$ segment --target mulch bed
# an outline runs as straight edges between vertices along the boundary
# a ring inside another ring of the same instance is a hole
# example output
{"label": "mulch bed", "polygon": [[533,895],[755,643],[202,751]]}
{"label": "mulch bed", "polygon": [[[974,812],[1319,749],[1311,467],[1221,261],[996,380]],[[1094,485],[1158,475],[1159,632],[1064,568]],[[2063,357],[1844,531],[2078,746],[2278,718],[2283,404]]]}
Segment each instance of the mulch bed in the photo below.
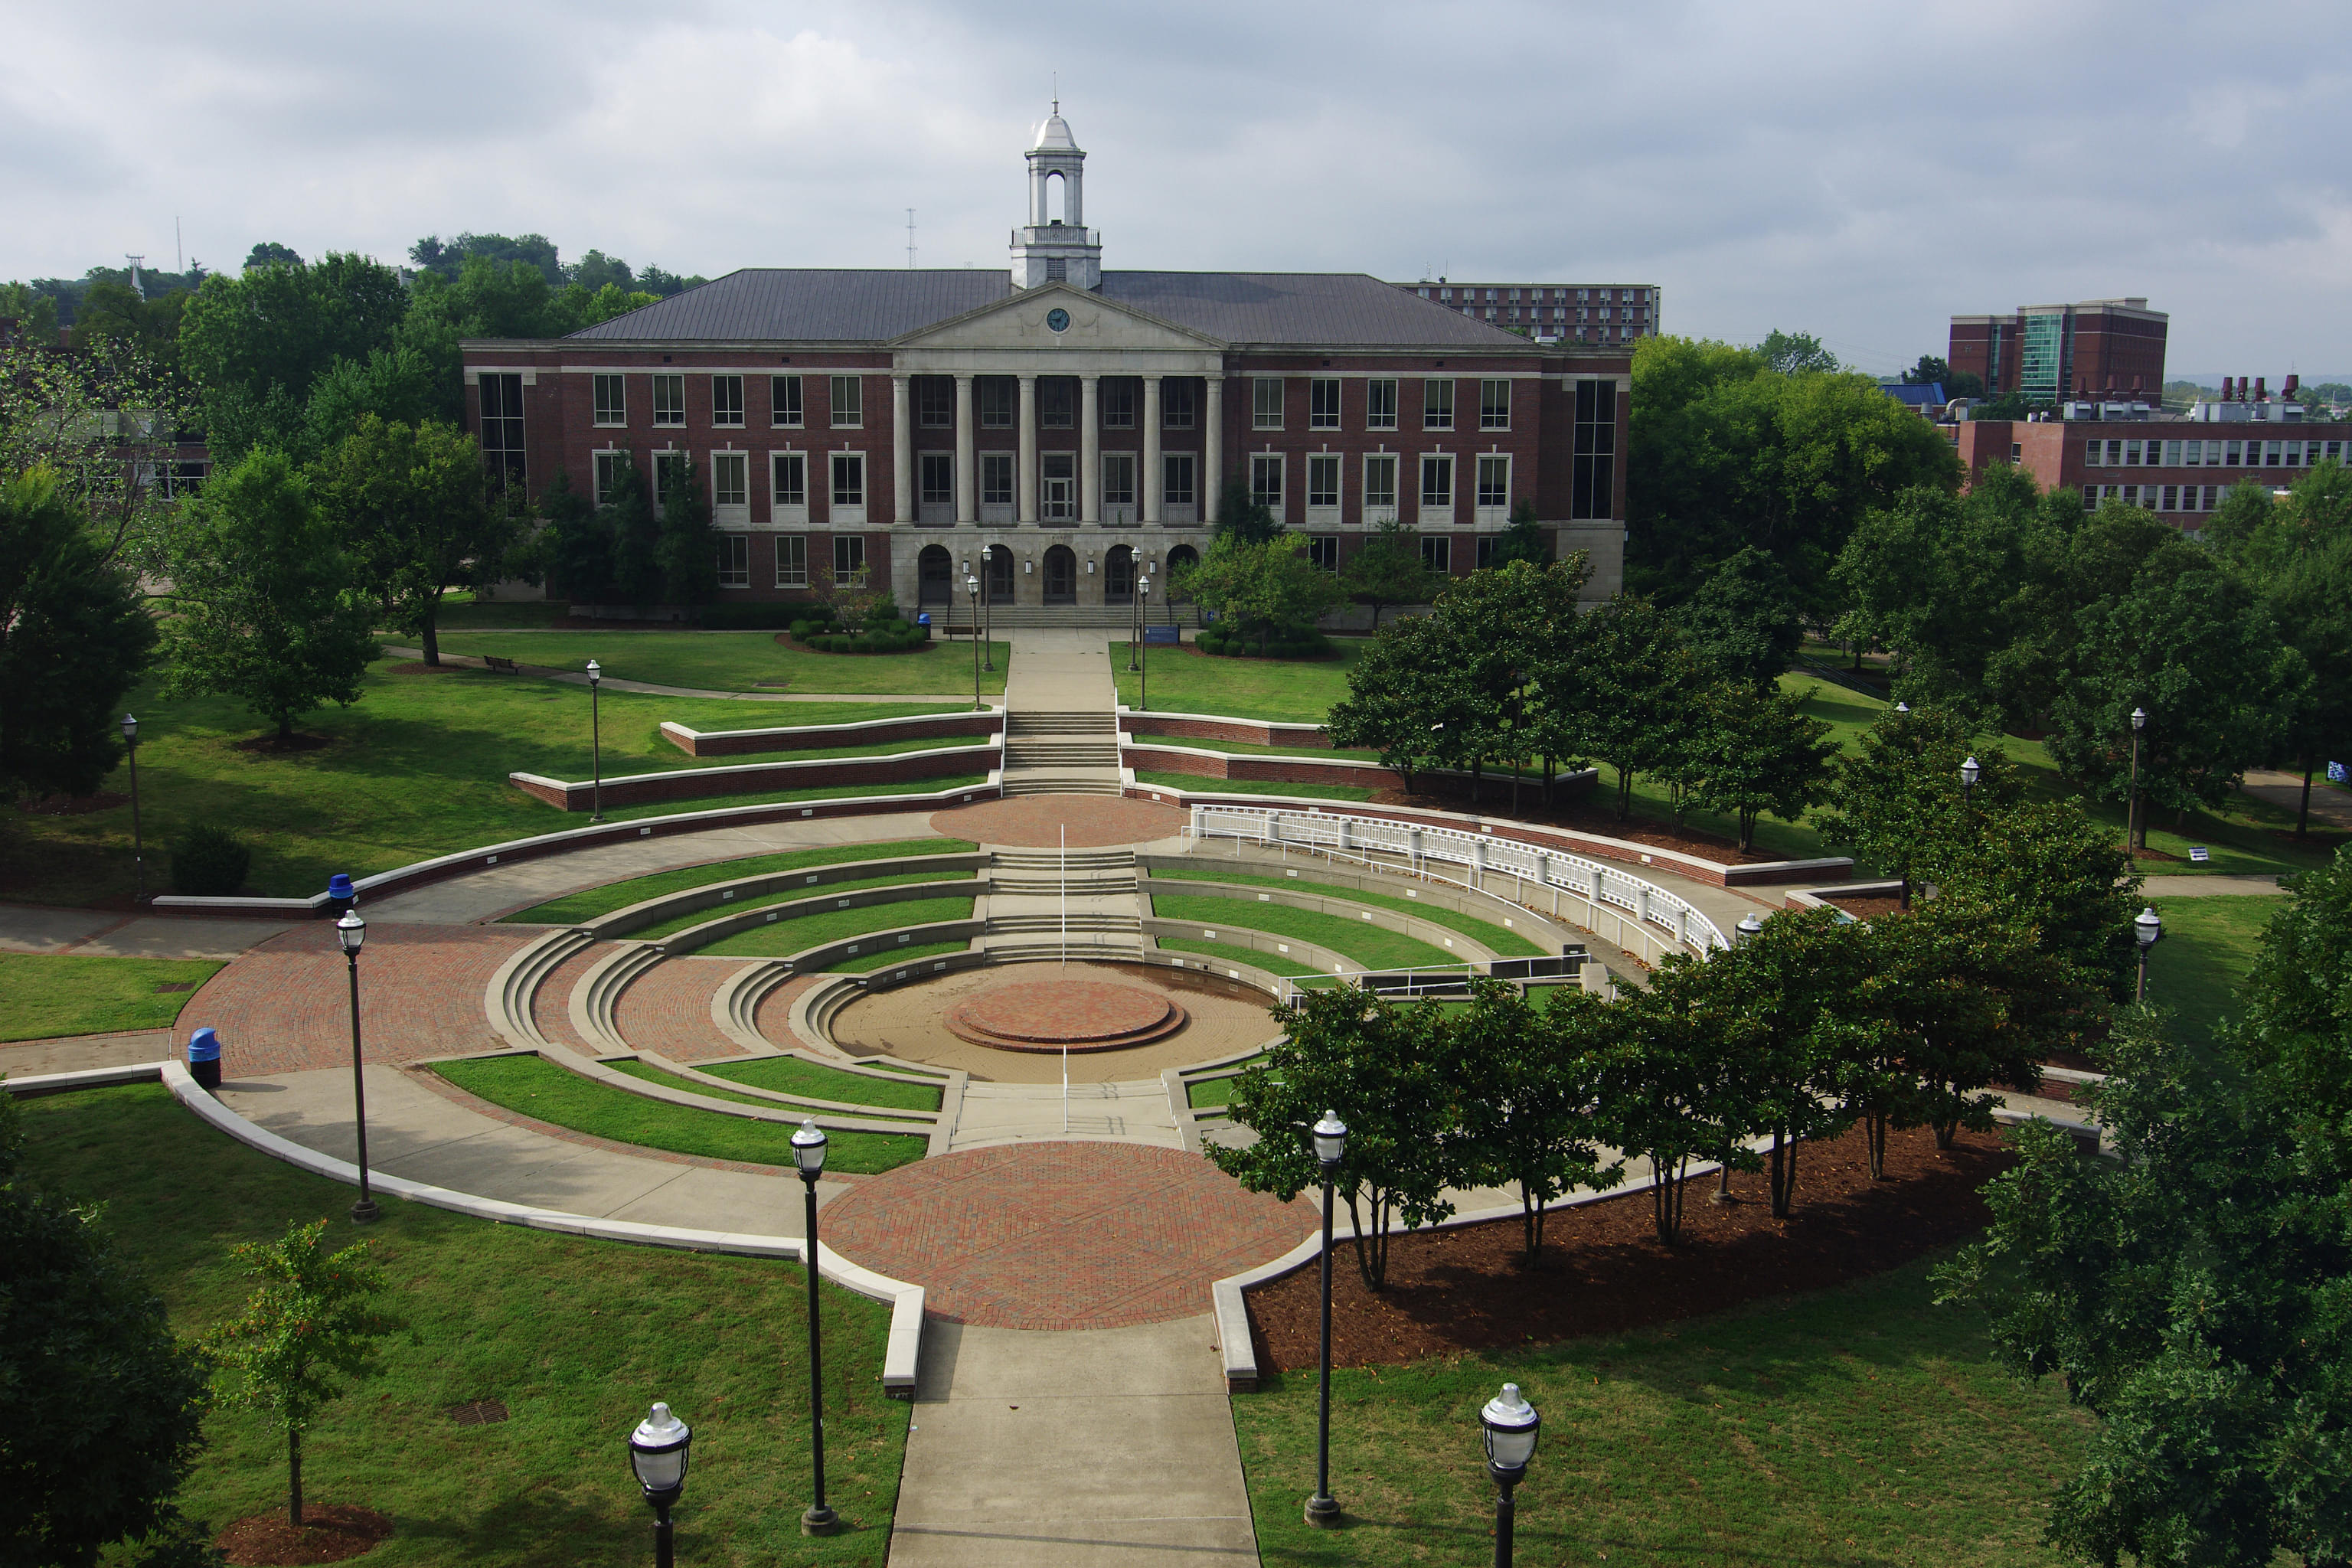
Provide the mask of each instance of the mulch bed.
{"label": "mulch bed", "polygon": [[89,795],[51,795],[19,802],[18,809],[26,814],[57,816],[81,815],[112,809],[127,804],[130,798],[126,793],[101,792]]}
{"label": "mulch bed", "polygon": [[1863,921],[1902,911],[1900,896],[1854,896],[1842,895],[1825,900]]}
{"label": "mulch bed", "polygon": [[[1520,1263],[1522,1227],[1517,1217],[1401,1237],[1391,1246],[1387,1289],[1376,1298],[1364,1289],[1349,1243],[1334,1251],[1333,1363],[1352,1366],[1402,1363],[1439,1354],[1612,1334],[1715,1312],[1751,1300],[1840,1285],[1958,1242],[1979,1232],[1990,1218],[1977,1189],[2015,1160],[1997,1135],[1962,1132],[1950,1152],[1938,1152],[1926,1129],[1890,1135],[1885,1182],[1870,1181],[1861,1131],[1802,1149],[1793,1214],[1787,1222],[1773,1220],[1762,1173],[1733,1175],[1734,1205],[1712,1205],[1713,1175],[1692,1180],[1680,1246],[1669,1249],[1656,1241],[1647,1190],[1554,1212],[1547,1221],[1545,1253],[1532,1268]],[[1259,1367],[1272,1371],[1313,1369],[1318,1357],[1319,1274],[1312,1265],[1246,1292]]]}
{"label": "mulch bed", "polygon": [[306,1506],[304,1526],[293,1527],[283,1515],[274,1513],[241,1519],[218,1534],[215,1543],[232,1563],[243,1568],[277,1568],[280,1565],[312,1564],[343,1561],[366,1553],[393,1532],[392,1519],[371,1510],[350,1505]]}
{"label": "mulch bed", "polygon": [[2147,847],[2142,847],[2130,851],[2131,858],[2139,860],[2182,863],[2187,858]]}

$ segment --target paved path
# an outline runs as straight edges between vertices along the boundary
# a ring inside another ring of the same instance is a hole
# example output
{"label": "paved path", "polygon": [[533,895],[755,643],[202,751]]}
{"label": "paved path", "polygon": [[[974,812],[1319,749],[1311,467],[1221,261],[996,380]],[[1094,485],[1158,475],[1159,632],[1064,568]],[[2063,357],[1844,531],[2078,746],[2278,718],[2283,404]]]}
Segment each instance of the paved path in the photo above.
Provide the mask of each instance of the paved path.
{"label": "paved path", "polygon": [[178,959],[231,959],[291,928],[282,921],[125,914],[118,911],[29,905],[0,905],[0,951],[26,952]]}
{"label": "paved path", "polygon": [[[2300,809],[2305,781],[2299,773],[2268,770],[2249,770],[2241,787],[2243,793],[2293,815]],[[2328,783],[2323,774],[2311,780],[2309,817],[2314,826],[2341,829],[2352,828],[2352,791]]]}

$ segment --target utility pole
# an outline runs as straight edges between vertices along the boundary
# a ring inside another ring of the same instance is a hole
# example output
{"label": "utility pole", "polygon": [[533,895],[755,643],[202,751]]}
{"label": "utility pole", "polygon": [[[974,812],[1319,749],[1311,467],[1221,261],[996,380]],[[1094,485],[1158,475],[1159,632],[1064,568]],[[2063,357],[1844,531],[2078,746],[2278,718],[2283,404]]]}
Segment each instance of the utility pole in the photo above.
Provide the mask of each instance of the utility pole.
{"label": "utility pole", "polygon": [[908,268],[911,270],[916,268],[915,216],[915,208],[909,207],[906,209],[908,216]]}

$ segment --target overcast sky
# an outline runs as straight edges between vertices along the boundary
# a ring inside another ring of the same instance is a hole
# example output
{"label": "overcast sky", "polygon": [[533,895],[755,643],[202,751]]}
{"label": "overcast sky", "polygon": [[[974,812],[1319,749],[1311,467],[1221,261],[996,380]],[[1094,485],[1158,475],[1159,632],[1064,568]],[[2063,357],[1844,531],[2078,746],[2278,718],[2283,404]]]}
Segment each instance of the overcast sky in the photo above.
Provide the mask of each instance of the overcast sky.
{"label": "overcast sky", "polygon": [[2341,150],[2352,86],[2352,7],[2315,4],[1818,3],[997,5],[479,4],[109,4],[10,7],[10,67],[0,88],[0,277],[71,276],[134,250],[170,265],[178,215],[187,256],[234,267],[257,239],[400,259],[421,234],[541,231],[571,259],[586,248],[709,277],[743,266],[905,266],[908,205],[921,265],[1000,268],[1024,203],[1021,157],[1058,74],[1065,114],[1089,156],[1086,210],[1111,268],[1360,270],[1389,277],[1659,285],[1667,331],[1749,342],[1773,327],[1815,331],[1849,362],[1883,373],[1944,348],[1948,314],[2138,293],[2170,315],[2173,371],[2279,375],[2352,370],[2352,159]]}

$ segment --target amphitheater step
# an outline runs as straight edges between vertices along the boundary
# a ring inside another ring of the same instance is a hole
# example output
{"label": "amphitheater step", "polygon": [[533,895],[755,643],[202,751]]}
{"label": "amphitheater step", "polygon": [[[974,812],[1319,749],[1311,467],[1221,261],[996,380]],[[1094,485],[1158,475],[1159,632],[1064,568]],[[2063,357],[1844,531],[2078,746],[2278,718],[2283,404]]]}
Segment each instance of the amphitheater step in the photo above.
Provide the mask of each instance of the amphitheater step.
{"label": "amphitheater step", "polygon": [[[1064,928],[1065,919],[1058,913],[993,914],[985,921],[988,933],[1024,931],[1054,931]],[[1140,933],[1140,922],[1138,916],[1072,911],[1066,918],[1066,929],[1073,932],[1085,931]]]}
{"label": "amphitheater step", "polygon": [[1053,795],[1119,795],[1123,787],[1116,781],[1057,778],[1005,780],[1001,792],[1007,796]]}

